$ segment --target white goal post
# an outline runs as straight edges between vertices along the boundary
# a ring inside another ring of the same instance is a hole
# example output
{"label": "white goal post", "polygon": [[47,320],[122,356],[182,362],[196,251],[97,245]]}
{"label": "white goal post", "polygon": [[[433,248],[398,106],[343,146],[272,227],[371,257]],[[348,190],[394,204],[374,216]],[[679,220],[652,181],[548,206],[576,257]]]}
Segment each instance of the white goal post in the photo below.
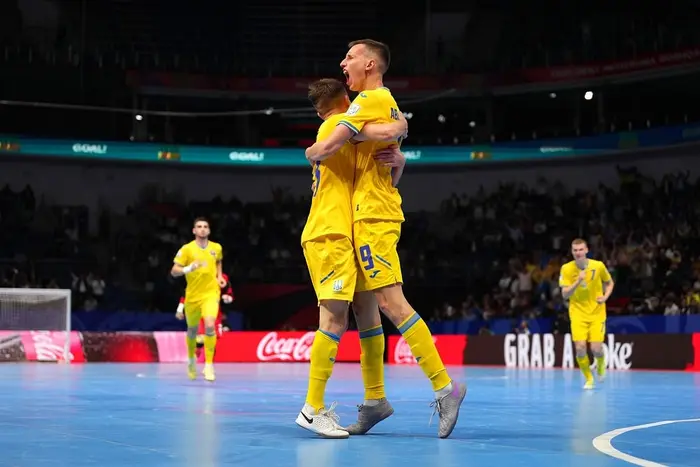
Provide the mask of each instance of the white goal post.
{"label": "white goal post", "polygon": [[[4,288],[0,288],[0,362],[9,360],[8,352],[14,347],[14,351],[18,351],[24,354],[23,333],[31,335],[34,343],[33,347],[38,361],[58,361],[64,363],[71,363],[71,290],[62,289]],[[47,342],[42,335],[49,338]]]}

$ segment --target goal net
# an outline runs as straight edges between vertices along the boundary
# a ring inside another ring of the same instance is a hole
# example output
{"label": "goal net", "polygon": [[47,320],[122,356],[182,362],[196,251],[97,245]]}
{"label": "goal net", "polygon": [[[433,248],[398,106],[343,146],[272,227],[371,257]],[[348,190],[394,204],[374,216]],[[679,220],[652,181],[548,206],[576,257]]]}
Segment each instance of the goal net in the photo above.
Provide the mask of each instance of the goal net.
{"label": "goal net", "polygon": [[0,288],[0,361],[48,361],[70,363],[71,359],[70,344],[71,338],[71,291],[62,289],[10,289]]}

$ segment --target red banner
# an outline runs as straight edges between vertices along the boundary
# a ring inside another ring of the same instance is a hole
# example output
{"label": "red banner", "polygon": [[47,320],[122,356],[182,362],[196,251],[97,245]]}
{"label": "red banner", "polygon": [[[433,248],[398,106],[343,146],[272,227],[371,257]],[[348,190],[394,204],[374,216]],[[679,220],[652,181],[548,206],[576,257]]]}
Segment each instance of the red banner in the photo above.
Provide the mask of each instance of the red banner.
{"label": "red banner", "polygon": [[581,65],[526,69],[519,71],[512,81],[513,83],[518,82],[557,82],[576,81],[595,78],[622,75],[640,72],[661,70],[678,66],[700,63],[700,47],[681,51],[650,55],[628,60],[581,64]]}
{"label": "red banner", "polygon": [[[433,335],[433,339],[440,355],[445,365],[463,365],[464,353],[467,344],[467,335]],[[392,335],[388,337],[388,363],[393,364],[418,364],[412,354],[410,347],[401,336]]]}
{"label": "red banner", "polygon": [[693,363],[687,366],[687,370],[690,371],[700,372],[700,333],[695,333],[692,335],[693,357]]}
{"label": "red banner", "polygon": [[[315,332],[274,332],[232,332],[224,333],[217,346],[215,361],[220,362],[308,362]],[[335,362],[360,362],[360,347],[359,336],[356,331],[348,331],[342,336]]]}
{"label": "red banner", "polygon": [[[10,361],[63,362],[66,339],[66,333],[62,331],[0,331],[0,356],[3,360]],[[70,353],[69,358],[72,363],[82,363],[86,361],[83,350],[82,341],[80,333],[73,331],[70,335]]]}

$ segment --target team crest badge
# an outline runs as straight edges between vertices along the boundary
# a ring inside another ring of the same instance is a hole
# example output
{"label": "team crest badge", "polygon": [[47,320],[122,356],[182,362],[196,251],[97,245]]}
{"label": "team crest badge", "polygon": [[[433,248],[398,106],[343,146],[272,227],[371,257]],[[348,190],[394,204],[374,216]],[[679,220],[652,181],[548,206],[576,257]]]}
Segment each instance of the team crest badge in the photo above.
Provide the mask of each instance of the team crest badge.
{"label": "team crest badge", "polygon": [[214,250],[210,250],[210,255],[212,256],[216,256],[216,252]]}

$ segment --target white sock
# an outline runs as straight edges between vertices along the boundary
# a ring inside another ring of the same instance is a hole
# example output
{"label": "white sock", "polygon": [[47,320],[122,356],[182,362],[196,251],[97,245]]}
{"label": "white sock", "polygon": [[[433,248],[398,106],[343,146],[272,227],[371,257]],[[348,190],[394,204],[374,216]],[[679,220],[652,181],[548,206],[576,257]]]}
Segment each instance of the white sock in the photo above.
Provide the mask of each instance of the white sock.
{"label": "white sock", "polygon": [[447,395],[451,393],[453,389],[453,385],[451,381],[447,386],[437,391],[435,391],[436,398],[439,398]]}
{"label": "white sock", "polygon": [[365,406],[370,406],[370,407],[378,405],[380,401],[379,399],[372,399],[370,400],[365,400],[364,403]]}

